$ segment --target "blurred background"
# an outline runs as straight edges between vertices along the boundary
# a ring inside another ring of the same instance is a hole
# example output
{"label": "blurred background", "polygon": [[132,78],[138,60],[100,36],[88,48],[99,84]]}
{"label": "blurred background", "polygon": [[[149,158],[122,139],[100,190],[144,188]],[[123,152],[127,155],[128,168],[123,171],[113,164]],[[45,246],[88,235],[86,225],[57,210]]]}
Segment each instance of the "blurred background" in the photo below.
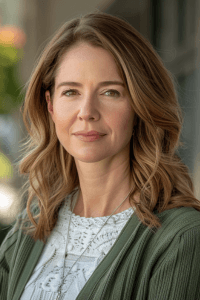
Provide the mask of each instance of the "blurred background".
{"label": "blurred background", "polygon": [[195,196],[200,200],[200,87],[200,22],[200,0],[115,0],[73,0],[0,0],[0,245],[18,213],[20,189],[25,181],[19,174],[15,164],[19,161],[22,140],[26,137],[26,131],[21,117],[20,108],[24,95],[24,87],[31,75],[36,60],[47,43],[62,24],[70,19],[92,11],[96,8],[102,11],[122,18],[127,21],[149,40],[162,59],[165,65],[172,73],[176,81],[179,101],[184,113],[184,124],[181,137],[186,146],[178,151],[183,161],[188,167],[195,186]]}

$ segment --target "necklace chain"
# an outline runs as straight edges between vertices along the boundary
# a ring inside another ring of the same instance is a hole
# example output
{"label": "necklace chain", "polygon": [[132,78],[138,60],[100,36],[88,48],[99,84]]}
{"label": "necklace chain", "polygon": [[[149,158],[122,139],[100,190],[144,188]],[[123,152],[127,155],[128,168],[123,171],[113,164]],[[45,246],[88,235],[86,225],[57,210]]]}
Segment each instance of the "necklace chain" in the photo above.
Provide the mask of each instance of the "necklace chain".
{"label": "necklace chain", "polygon": [[[59,300],[61,296],[61,291],[62,285],[65,279],[68,275],[74,266],[77,262],[83,255],[92,243],[98,234],[106,224],[111,217],[115,212],[124,202],[130,194],[133,189],[131,189],[131,190],[126,197],[121,203],[112,213],[107,219],[103,225],[97,233],[89,244],[83,252],[74,263],[65,277],[64,276],[64,265],[63,268],[63,277],[62,282],[59,287],[58,291],[58,295],[56,299],[57,300]],[[68,230],[67,239],[65,247],[65,253],[66,255],[67,241],[68,243],[69,233],[69,229],[71,221],[71,217],[73,213],[74,208],[76,204],[77,203],[74,203],[72,211],[70,215],[70,218],[68,226]],[[65,294],[68,290],[65,292],[64,292]],[[65,260],[64,263],[65,265]]]}

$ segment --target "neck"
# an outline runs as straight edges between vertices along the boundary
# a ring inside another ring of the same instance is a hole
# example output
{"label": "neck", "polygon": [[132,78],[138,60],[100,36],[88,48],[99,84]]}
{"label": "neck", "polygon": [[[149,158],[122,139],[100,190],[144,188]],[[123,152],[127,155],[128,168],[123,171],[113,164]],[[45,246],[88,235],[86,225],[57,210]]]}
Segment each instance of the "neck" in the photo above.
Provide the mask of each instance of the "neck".
{"label": "neck", "polygon": [[[75,207],[74,208],[73,213],[82,217],[90,218],[91,217],[95,218],[96,217],[108,216],[112,214],[112,213],[116,214],[121,212],[131,207],[130,202],[129,203],[130,198],[129,196],[131,191],[132,191],[134,186],[132,181],[130,179],[130,182],[126,183],[126,185],[124,181],[124,186],[123,188],[120,184],[120,189],[116,187],[114,187],[108,192],[103,194],[102,200],[96,196],[93,197],[93,201],[88,199],[86,195],[84,198],[84,194],[82,192],[81,187],[79,190]],[[119,206],[121,206],[117,209],[115,209]]]}

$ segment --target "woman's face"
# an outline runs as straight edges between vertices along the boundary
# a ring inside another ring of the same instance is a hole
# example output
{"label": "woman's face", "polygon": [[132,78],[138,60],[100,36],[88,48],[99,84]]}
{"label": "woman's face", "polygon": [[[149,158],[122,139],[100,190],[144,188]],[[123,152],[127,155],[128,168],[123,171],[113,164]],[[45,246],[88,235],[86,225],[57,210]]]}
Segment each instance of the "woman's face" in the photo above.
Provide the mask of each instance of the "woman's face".
{"label": "woman's face", "polygon": [[[118,70],[115,62],[111,54],[104,49],[95,47],[85,43],[81,43],[68,51],[65,55],[59,67],[55,81],[55,89],[52,106],[50,100],[50,95],[48,91],[45,93],[48,104],[48,110],[55,125],[56,132],[59,140],[68,153],[69,153],[77,160],[84,162],[96,162],[108,159],[112,157],[118,158],[119,155],[125,156],[129,155],[129,147],[132,134],[133,126],[134,113],[130,103],[130,96],[127,89],[121,85],[123,82]],[[78,138],[74,133],[81,130],[89,131],[94,130],[105,134],[103,137],[92,142],[84,141]],[[121,83],[100,84],[108,81],[116,81]],[[73,84],[66,82],[75,82]]]}

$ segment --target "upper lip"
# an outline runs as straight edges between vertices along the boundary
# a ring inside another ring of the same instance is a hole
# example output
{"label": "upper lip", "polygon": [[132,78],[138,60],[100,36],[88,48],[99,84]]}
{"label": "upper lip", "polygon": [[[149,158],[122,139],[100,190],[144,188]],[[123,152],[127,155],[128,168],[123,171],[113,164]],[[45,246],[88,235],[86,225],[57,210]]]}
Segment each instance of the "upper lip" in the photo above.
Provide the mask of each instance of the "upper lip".
{"label": "upper lip", "polygon": [[88,131],[90,132],[84,131],[79,131],[74,133],[74,135],[83,135],[87,136],[98,135],[106,135],[103,133],[99,132],[92,130],[94,131]]}

